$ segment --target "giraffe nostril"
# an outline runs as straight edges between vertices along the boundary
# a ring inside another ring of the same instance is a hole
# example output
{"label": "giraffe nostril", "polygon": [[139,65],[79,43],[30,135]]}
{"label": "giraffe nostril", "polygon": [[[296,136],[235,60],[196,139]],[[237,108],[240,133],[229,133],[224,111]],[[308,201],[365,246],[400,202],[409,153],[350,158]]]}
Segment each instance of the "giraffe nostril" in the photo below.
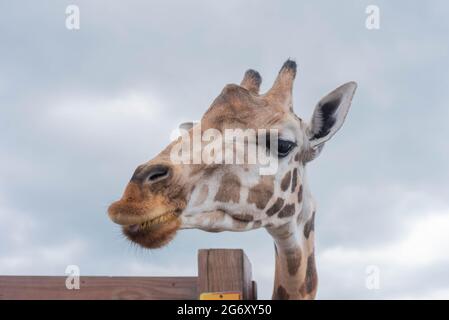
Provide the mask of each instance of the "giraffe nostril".
{"label": "giraffe nostril", "polygon": [[148,170],[147,175],[147,179],[149,182],[153,182],[161,180],[166,178],[169,174],[169,169],[167,166],[161,165],[155,165]]}
{"label": "giraffe nostril", "polygon": [[168,166],[160,164],[145,166],[139,166],[134,173],[131,179],[132,182],[138,183],[142,183],[146,182],[153,183],[165,179],[170,176],[171,168]]}

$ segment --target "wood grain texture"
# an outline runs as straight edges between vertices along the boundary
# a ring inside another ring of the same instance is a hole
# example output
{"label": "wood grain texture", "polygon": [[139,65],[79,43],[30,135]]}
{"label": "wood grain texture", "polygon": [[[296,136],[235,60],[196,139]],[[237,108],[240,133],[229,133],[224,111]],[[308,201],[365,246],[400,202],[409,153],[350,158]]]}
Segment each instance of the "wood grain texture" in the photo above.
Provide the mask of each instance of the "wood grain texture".
{"label": "wood grain texture", "polygon": [[242,249],[204,249],[198,251],[198,277],[114,277],[80,276],[80,290],[70,290],[66,288],[66,276],[0,276],[0,300],[79,300],[93,300],[130,299],[134,300],[181,299],[195,300],[199,298],[200,293],[211,292],[237,291],[242,294],[243,299],[257,299],[257,290],[256,283],[252,281],[251,264]]}
{"label": "wood grain texture", "polygon": [[74,300],[83,299],[87,300],[96,299],[102,300],[121,299],[143,300],[166,299],[198,299],[197,282],[197,277],[106,277],[80,276],[80,290],[68,290],[65,285],[66,277],[52,276],[0,276],[0,300],[23,300],[33,299],[42,300],[50,299],[61,300]]}
{"label": "wood grain texture", "polygon": [[201,249],[198,254],[198,290],[200,293],[207,292],[214,292],[237,291],[241,292],[244,300],[249,300],[255,299],[253,291],[251,264],[242,249]]}

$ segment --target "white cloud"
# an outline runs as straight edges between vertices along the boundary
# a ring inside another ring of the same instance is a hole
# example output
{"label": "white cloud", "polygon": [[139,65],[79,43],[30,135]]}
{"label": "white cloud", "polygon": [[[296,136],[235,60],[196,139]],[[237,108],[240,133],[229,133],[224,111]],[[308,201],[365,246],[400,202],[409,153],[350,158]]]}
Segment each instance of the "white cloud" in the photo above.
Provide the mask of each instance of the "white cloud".
{"label": "white cloud", "polygon": [[[320,275],[323,284],[332,283],[334,287],[325,289],[330,291],[324,295],[329,296],[330,292],[338,292],[338,285],[342,288],[346,286],[355,287],[363,297],[369,297],[370,293],[364,286],[366,276],[364,272],[367,266],[372,265],[380,267],[381,291],[385,297],[400,297],[415,296],[421,298],[427,298],[434,294],[443,296],[447,289],[441,290],[437,293],[428,293],[418,286],[412,287],[416,282],[417,278],[430,276],[420,271],[437,266],[448,265],[449,259],[446,253],[449,252],[449,208],[443,211],[433,212],[425,212],[420,216],[404,222],[406,226],[405,231],[398,240],[378,246],[374,244],[368,247],[358,248],[356,243],[352,246],[332,246],[321,251],[318,258],[319,268],[323,271]],[[398,287],[409,287],[407,291],[395,293]],[[449,286],[447,279],[441,279],[441,285]],[[449,294],[444,297],[449,298]]]}
{"label": "white cloud", "polygon": [[48,126],[61,132],[78,136],[82,138],[97,138],[106,139],[111,138],[111,135],[126,134],[126,130],[130,130],[136,129],[143,134],[150,128],[160,123],[161,119],[161,115],[165,106],[160,100],[150,95],[139,92],[127,92],[119,95],[110,97],[92,96],[65,96],[54,99],[49,108],[47,108],[43,114],[43,125]]}
{"label": "white cloud", "polygon": [[[338,181],[329,181],[330,188],[324,195],[320,193],[317,197],[317,242],[328,247],[336,244],[343,245],[352,244],[356,238],[359,247],[373,243],[382,244],[396,239],[404,233],[408,225],[420,217],[424,217],[432,212],[438,212],[446,210],[448,204],[446,200],[426,190],[411,187],[391,181],[383,181],[379,183],[372,182],[368,183],[362,182],[358,184],[342,184]],[[318,187],[326,183],[326,174],[333,175],[330,170],[323,175],[321,171],[316,173],[322,180],[317,183]]]}
{"label": "white cloud", "polygon": [[61,241],[60,239],[55,239],[54,243],[44,243],[39,240],[39,231],[42,226],[40,222],[34,216],[19,211],[7,205],[4,201],[0,201],[0,240],[2,245],[9,249],[0,256],[0,274],[47,274],[53,272],[57,274],[62,274],[68,264],[75,264],[76,261],[80,261],[83,255],[87,253],[88,247],[83,239],[73,239]]}
{"label": "white cloud", "polygon": [[441,253],[445,252],[449,252],[449,208],[446,212],[429,213],[425,214],[421,217],[404,223],[409,225],[405,235],[398,241],[384,246],[368,248],[358,249],[337,246],[328,248],[322,252],[320,256],[322,262],[330,265],[342,263],[350,263],[381,264],[392,264],[398,267],[411,266],[409,265],[420,266],[430,265],[434,263],[449,262],[449,256]]}
{"label": "white cloud", "polygon": [[6,205],[3,199],[0,199],[0,229],[1,241],[11,247],[19,246],[27,244],[28,236],[31,232],[37,229],[38,225],[36,221],[32,217],[32,215],[23,214],[23,213]]}
{"label": "white cloud", "polygon": [[81,261],[81,257],[86,253],[87,245],[83,240],[72,240],[59,244],[33,244],[32,239],[28,239],[29,241],[16,251],[12,251],[0,257],[0,274],[21,275],[19,274],[30,275],[37,275],[41,274],[56,275],[60,275],[64,274],[66,266],[76,264],[77,261]]}
{"label": "white cloud", "polygon": [[439,289],[425,290],[419,293],[412,293],[410,294],[406,292],[401,293],[401,294],[389,296],[388,298],[392,299],[401,300],[448,300],[449,298],[449,287],[447,288]]}

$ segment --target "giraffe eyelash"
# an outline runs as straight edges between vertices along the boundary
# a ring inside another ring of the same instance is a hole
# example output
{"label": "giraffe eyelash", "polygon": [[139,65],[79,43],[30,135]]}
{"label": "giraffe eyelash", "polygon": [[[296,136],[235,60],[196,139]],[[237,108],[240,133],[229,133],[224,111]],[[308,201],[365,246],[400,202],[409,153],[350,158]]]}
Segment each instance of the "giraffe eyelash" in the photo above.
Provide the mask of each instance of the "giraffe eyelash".
{"label": "giraffe eyelash", "polygon": [[297,145],[295,142],[293,142],[286,140],[279,139],[278,142],[278,148],[277,153],[278,157],[282,158],[288,155]]}

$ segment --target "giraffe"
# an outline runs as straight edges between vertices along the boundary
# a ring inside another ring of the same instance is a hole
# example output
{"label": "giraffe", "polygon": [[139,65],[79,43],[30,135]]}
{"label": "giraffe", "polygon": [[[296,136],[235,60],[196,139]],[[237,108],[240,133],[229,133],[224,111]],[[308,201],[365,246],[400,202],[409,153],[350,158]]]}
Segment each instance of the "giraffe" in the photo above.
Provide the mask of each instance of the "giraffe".
{"label": "giraffe", "polygon": [[[107,211],[112,221],[120,225],[126,237],[146,248],[161,248],[171,241],[178,230],[195,228],[211,232],[232,231],[247,231],[264,227],[273,238],[275,251],[275,267],[273,299],[315,299],[318,281],[315,262],[314,225],[316,206],[307,183],[306,165],[320,154],[325,142],[330,139],[343,124],[357,86],[356,82],[348,82],[335,89],[319,101],[309,122],[304,121],[293,112],[292,90],[297,68],[293,60],[288,59],[283,65],[272,87],[265,94],[258,94],[262,78],[259,73],[251,69],[246,72],[240,84],[227,84],[197,124],[192,124],[187,134],[191,135],[196,126],[201,125],[201,131],[212,128],[221,132],[227,128],[242,129],[275,129],[278,133],[276,150],[270,150],[271,145],[266,142],[261,147],[279,161],[276,173],[269,175],[259,175],[259,164],[178,164],[171,162],[170,153],[179,139],[171,143],[154,158],[137,167],[128,184],[121,199],[111,204]],[[205,147],[202,141],[199,151]]]}

